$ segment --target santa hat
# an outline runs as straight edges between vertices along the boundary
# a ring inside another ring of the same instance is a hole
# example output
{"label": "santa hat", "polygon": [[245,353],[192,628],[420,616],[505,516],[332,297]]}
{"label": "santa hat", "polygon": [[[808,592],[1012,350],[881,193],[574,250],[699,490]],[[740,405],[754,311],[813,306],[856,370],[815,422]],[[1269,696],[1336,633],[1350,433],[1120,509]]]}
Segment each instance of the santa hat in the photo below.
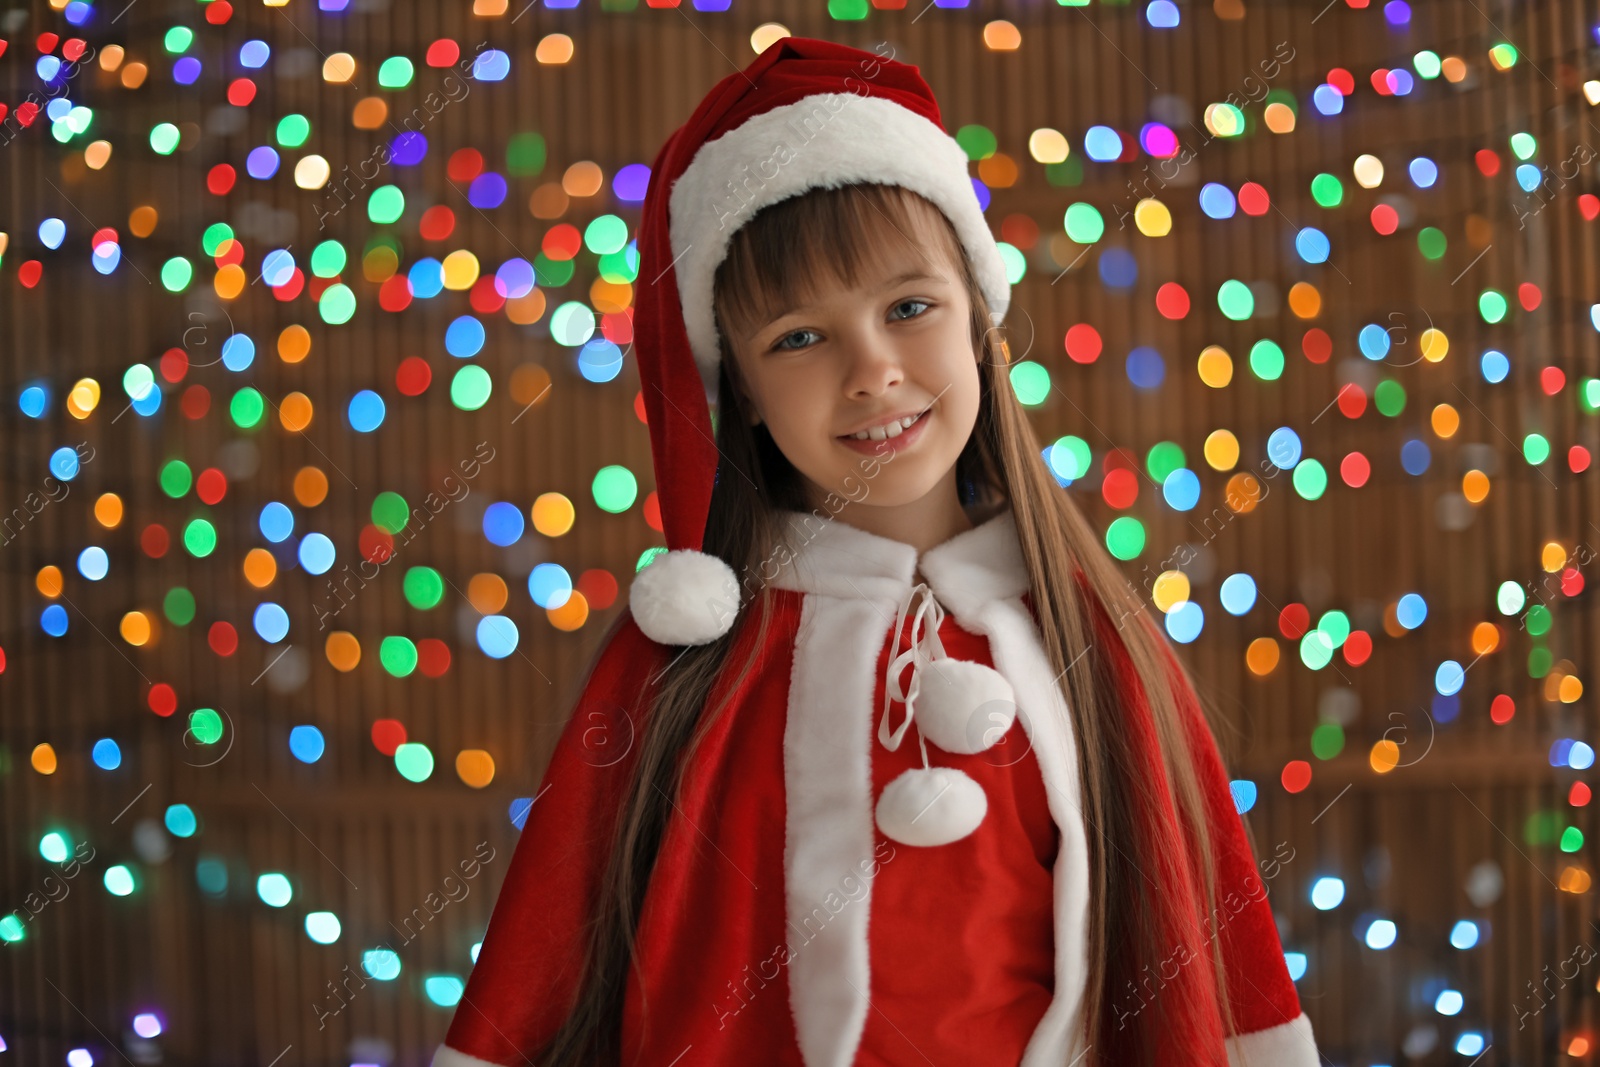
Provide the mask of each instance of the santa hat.
{"label": "santa hat", "polygon": [[667,551],[659,554],[638,574],[629,591],[630,610],[645,635],[666,646],[707,644],[728,632],[740,606],[739,582],[727,562],[701,551],[718,458],[709,412],[716,395],[721,352],[713,315],[713,281],[735,231],[763,208],[812,189],[866,181],[902,186],[933,202],[953,224],[997,326],[1008,308],[1010,288],[1001,254],[983,215],[964,150],[942,127],[937,101],[916,67],[879,54],[821,40],[786,36],[768,47],[743,71],[724,77],[661,149],[654,162],[639,232],[640,265],[634,336]]}

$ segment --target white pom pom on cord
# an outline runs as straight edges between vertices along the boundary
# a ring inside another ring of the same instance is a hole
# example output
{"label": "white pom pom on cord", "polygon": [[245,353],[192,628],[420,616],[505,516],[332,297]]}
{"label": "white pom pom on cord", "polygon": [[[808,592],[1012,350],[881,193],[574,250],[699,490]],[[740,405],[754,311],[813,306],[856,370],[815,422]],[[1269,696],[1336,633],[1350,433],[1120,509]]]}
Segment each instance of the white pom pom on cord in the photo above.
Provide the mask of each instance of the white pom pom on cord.
{"label": "white pom pom on cord", "polygon": [[987,814],[987,798],[981,786],[963,771],[944,766],[907,770],[883,789],[876,806],[875,817],[879,829],[890,839],[911,846],[930,847],[951,843],[967,836],[975,830]]}
{"label": "white pom pom on cord", "polygon": [[629,609],[644,635],[662,645],[703,645],[722,637],[731,629],[739,608],[740,594],[737,577],[727,563],[716,556],[688,548],[658,554],[633,580],[629,594]]}
{"label": "white pom pom on cord", "polygon": [[931,661],[927,670],[920,672],[920,691],[915,703],[915,721],[924,738],[946,752],[971,755],[989,749],[1008,732],[1016,716],[1015,692],[1007,679],[997,671],[973,661],[945,658]]}

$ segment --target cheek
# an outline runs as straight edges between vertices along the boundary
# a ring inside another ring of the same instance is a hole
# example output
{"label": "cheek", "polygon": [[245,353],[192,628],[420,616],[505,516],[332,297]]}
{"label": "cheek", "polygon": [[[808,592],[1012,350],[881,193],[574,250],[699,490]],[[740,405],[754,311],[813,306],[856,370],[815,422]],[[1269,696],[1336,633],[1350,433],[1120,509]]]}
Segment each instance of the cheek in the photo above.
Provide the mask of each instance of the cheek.
{"label": "cheek", "polygon": [[813,435],[830,424],[832,414],[821,375],[796,367],[793,371],[781,370],[768,374],[762,384],[761,397],[769,422],[781,427],[790,435]]}
{"label": "cheek", "polygon": [[758,386],[752,386],[752,394],[762,416],[762,423],[778,448],[791,462],[797,462],[805,451],[817,449],[810,441],[810,417],[806,412],[806,401],[791,392],[787,392],[781,382],[766,381]]}
{"label": "cheek", "polygon": [[790,394],[778,393],[765,421],[776,444],[793,462],[799,462],[804,456],[818,454],[828,446],[826,430],[818,415],[809,407],[804,398]]}
{"label": "cheek", "polygon": [[[980,372],[975,355],[963,344],[945,364],[946,381],[938,388],[950,387],[945,395],[948,410],[969,426],[975,422],[980,404]],[[963,334],[962,341],[967,340]]]}

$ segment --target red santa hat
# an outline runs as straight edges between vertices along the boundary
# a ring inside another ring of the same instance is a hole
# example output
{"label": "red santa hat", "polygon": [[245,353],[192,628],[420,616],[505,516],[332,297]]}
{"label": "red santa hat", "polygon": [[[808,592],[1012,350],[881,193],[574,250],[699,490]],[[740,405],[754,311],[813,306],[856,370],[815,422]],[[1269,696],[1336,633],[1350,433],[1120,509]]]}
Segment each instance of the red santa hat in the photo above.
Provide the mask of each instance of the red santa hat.
{"label": "red santa hat", "polygon": [[768,47],[745,70],[728,75],[711,90],[689,120],[666,141],[654,161],[639,233],[640,266],[633,331],[667,549],[640,572],[630,588],[630,611],[645,634],[662,645],[706,644],[726,634],[737,614],[740,583],[726,562],[700,551],[718,462],[708,405],[715,403],[721,350],[713,315],[713,280],[735,231],[765,207],[812,189],[866,181],[902,186],[928,199],[948,217],[958,235],[997,326],[1009,307],[1010,287],[999,248],[983,216],[965,152],[943,128],[937,102],[917,68],[884,55],[810,38],[784,37]]}

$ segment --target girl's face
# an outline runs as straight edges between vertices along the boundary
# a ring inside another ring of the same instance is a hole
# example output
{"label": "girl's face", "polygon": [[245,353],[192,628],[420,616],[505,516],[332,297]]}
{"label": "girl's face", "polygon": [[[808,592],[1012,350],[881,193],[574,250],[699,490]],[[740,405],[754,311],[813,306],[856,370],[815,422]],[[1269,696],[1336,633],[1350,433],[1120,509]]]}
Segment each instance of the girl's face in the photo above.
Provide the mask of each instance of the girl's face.
{"label": "girl's face", "polygon": [[764,422],[781,452],[805,478],[813,507],[821,505],[829,492],[871,506],[899,507],[945,491],[955,500],[955,465],[976,424],[980,393],[977,357],[971,338],[971,306],[958,270],[949,260],[948,242],[928,224],[915,238],[924,255],[893,238],[878,243],[883,252],[861,271],[860,285],[852,289],[835,280],[819,279],[811,300],[730,341],[736,361],[735,385],[745,398],[752,424]]}

